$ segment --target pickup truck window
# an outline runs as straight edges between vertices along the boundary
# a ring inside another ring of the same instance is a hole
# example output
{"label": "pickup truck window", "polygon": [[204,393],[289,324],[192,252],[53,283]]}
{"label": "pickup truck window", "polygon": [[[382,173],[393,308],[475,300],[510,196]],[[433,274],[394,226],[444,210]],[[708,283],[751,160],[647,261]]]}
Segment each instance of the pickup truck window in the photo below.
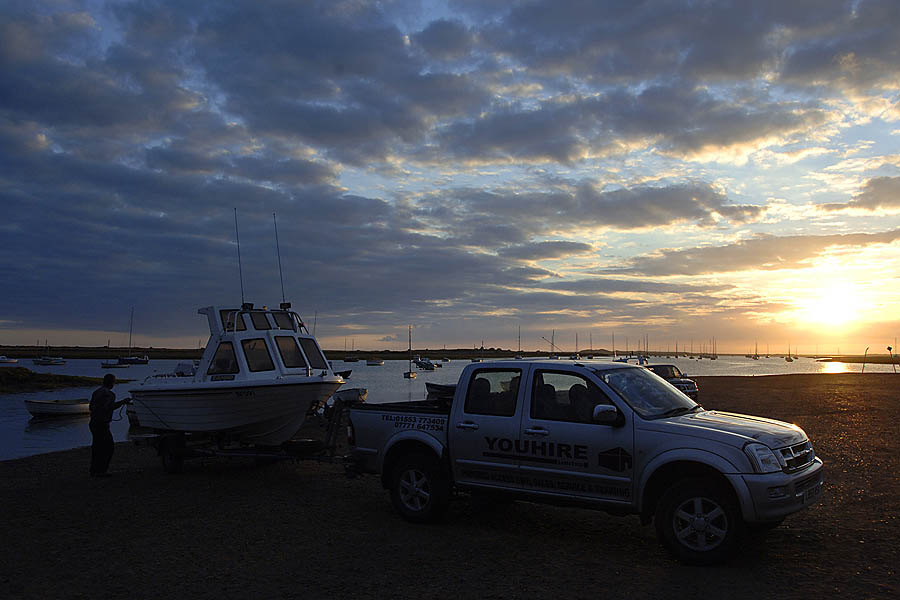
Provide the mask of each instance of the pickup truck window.
{"label": "pickup truck window", "polygon": [[521,379],[521,369],[485,369],[473,372],[467,391],[464,409],[465,413],[509,417],[515,415],[519,383]]}
{"label": "pickup truck window", "polygon": [[616,392],[642,417],[652,419],[689,413],[696,409],[699,405],[666,382],[645,369],[641,368],[624,368],[596,371],[597,375]]}
{"label": "pickup truck window", "polygon": [[535,419],[563,421],[581,423],[592,423],[593,408],[599,404],[611,404],[609,398],[592,382],[574,373],[539,370],[535,372],[532,390],[531,407],[531,417]]}

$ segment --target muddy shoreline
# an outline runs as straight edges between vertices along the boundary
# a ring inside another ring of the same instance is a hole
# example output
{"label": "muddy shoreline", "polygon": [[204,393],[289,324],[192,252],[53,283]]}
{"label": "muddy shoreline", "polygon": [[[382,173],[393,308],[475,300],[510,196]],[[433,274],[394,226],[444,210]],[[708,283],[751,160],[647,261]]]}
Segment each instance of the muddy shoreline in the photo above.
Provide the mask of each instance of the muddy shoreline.
{"label": "muddy shoreline", "polygon": [[652,527],[641,526],[636,517],[615,517],[598,512],[519,502],[500,506],[477,505],[462,495],[453,501],[448,517],[434,526],[411,525],[398,518],[376,476],[347,479],[341,466],[306,462],[284,462],[261,467],[248,459],[203,459],[187,463],[183,474],[166,476],[152,450],[119,443],[108,480],[87,477],[89,448],[0,462],[0,525],[6,541],[0,548],[0,598],[135,598],[180,596],[206,598],[584,598],[604,596],[642,598],[805,598],[821,596],[896,598],[900,552],[900,440],[897,413],[900,408],[900,377],[889,374],[820,374],[749,377],[700,377],[701,401],[706,408],[755,414],[795,422],[806,430],[826,465],[826,490],[818,506],[795,515],[766,535],[747,538],[738,556],[720,567],[686,567],[669,558],[657,542]]}

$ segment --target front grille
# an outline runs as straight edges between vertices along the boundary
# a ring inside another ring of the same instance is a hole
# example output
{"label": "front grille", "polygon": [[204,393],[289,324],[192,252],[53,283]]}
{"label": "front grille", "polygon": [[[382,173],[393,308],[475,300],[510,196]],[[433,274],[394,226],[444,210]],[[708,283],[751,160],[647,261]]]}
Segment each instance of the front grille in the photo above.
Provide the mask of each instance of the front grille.
{"label": "front grille", "polygon": [[808,440],[799,444],[779,449],[785,465],[784,470],[787,472],[795,472],[804,468],[813,462],[815,456],[811,444]]}

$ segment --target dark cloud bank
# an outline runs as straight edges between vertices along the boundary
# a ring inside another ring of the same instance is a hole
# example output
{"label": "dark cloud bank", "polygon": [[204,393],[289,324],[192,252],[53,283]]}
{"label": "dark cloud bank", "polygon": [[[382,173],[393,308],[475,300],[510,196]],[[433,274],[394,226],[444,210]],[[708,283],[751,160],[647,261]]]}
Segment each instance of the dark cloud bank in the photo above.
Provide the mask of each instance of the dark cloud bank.
{"label": "dark cloud bank", "polygon": [[[631,232],[679,225],[693,230],[753,223],[764,215],[763,203],[738,203],[711,182],[689,181],[612,187],[589,179],[524,192],[510,180],[490,189],[441,188],[411,202],[360,195],[341,187],[341,172],[352,167],[511,165],[569,168],[591,155],[617,155],[643,148],[678,158],[795,140],[827,124],[827,98],[873,94],[900,75],[897,2],[766,2],[702,5],[691,2],[450,2],[459,19],[425,22],[421,29],[406,32],[390,18],[396,6],[346,2],[116,2],[92,14],[81,2],[6,2],[0,9],[0,197],[5,255],[1,313],[17,327],[113,328],[131,305],[141,306],[151,333],[177,335],[196,326],[195,307],[238,298],[232,208],[240,212],[246,285],[257,299],[279,299],[271,218],[277,211],[288,289],[300,308],[381,331],[411,319],[436,320],[503,310],[522,315],[571,308],[635,319],[651,311],[641,303],[603,296],[618,292],[709,294],[716,290],[667,287],[653,277],[796,265],[828,244],[858,245],[896,239],[895,233],[752,239],[725,247],[675,250],[628,262],[623,271],[636,279],[560,281],[536,260],[597,256],[602,242],[564,240],[566,230]],[[897,208],[898,178],[874,178],[842,208]],[[756,90],[741,83],[766,79],[782,94]],[[510,89],[540,89],[540,94],[513,96]]]}

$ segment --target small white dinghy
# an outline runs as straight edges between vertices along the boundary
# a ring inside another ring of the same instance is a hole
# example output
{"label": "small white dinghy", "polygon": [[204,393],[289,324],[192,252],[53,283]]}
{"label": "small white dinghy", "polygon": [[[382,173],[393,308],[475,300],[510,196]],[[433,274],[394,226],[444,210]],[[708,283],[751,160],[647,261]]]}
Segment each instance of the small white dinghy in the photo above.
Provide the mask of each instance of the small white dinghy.
{"label": "small white dinghy", "polygon": [[89,406],[90,400],[86,398],[82,399],[37,400],[24,400],[26,409],[35,417],[45,417],[68,416],[89,415],[90,411]]}

